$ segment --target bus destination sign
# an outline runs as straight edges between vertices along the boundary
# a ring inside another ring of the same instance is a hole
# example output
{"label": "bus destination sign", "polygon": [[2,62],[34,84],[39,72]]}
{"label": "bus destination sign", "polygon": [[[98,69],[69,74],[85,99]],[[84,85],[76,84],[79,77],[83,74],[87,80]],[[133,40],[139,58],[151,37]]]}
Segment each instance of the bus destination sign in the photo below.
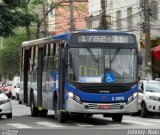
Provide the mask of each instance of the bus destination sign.
{"label": "bus destination sign", "polygon": [[78,43],[135,43],[134,40],[133,36],[129,35],[81,35],[79,36],[78,37]]}

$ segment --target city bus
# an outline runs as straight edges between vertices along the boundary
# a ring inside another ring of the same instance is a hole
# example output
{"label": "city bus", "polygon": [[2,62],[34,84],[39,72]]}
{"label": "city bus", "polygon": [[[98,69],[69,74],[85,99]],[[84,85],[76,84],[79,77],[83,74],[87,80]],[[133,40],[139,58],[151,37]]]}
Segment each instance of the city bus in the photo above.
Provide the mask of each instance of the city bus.
{"label": "city bus", "polygon": [[79,31],[75,31],[40,39],[22,42],[21,75],[21,89],[23,92],[23,103],[31,108],[31,116],[46,116],[49,110],[55,110],[55,116],[59,122],[66,122],[71,116],[76,115],[86,117],[90,117],[94,114],[101,114],[105,117],[112,117],[113,122],[121,122],[124,114],[137,112],[138,110],[137,92],[138,88],[138,67],[141,62],[141,58],[138,51],[138,46],[135,35],[123,32],[103,30],[83,30]]}

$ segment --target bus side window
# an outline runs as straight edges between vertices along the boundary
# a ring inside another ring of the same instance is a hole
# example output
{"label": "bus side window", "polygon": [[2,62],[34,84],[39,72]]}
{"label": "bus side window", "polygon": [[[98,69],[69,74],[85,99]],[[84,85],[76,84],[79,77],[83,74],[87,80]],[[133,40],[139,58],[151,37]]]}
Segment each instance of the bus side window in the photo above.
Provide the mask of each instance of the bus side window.
{"label": "bus side window", "polygon": [[29,54],[29,71],[33,71],[33,57],[34,53],[33,50],[34,52],[34,47],[32,47],[31,49],[30,47]]}
{"label": "bus side window", "polygon": [[49,51],[48,64],[48,70],[53,70],[54,68],[54,55],[53,57],[54,52],[53,54],[54,44],[50,44],[49,47]]}
{"label": "bus side window", "polygon": [[48,58],[47,54],[48,56],[47,49],[48,51],[47,46],[46,44],[44,47],[44,54],[43,65],[44,65],[43,69],[46,70],[47,70],[48,66]]}
{"label": "bus side window", "polygon": [[38,64],[38,47],[37,45],[34,49],[34,59],[33,70],[37,70]]}
{"label": "bus side window", "polygon": [[55,67],[53,67],[56,71],[58,69],[58,65],[59,61],[58,63],[59,55],[59,43],[55,43],[53,49],[54,47],[53,52],[53,56],[54,57],[53,60],[54,58],[53,62],[54,60],[53,64],[54,62],[53,66]]}

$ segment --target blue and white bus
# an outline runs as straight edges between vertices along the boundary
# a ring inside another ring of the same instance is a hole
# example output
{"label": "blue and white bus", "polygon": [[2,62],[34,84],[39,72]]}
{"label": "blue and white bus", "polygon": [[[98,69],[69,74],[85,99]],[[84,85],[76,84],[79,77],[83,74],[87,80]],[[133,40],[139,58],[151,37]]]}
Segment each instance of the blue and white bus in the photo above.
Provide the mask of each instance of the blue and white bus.
{"label": "blue and white bus", "polygon": [[123,114],[137,112],[138,110],[137,104],[138,76],[138,66],[140,62],[138,50],[138,46],[135,35],[122,32],[117,32],[101,30],[84,30],[82,31],[78,31],[70,32],[55,36],[36,40],[23,42],[22,47],[21,79],[22,89],[24,96],[23,103],[30,107],[32,116],[43,116],[47,115],[48,110],[55,110],[55,115],[58,119],[59,122],[66,122],[69,117],[68,116],[73,114],[82,115],[86,117],[95,114],[101,114],[105,117],[111,116],[114,122],[122,122]]}

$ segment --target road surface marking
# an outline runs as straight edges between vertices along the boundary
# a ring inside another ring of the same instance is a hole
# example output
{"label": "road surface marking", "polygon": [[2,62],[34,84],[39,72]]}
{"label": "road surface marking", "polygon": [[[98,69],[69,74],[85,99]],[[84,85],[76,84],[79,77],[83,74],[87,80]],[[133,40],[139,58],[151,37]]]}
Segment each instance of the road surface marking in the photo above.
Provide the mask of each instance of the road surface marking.
{"label": "road surface marking", "polygon": [[115,124],[110,126],[116,126],[114,127],[121,126],[125,126],[122,124]]}
{"label": "road surface marking", "polygon": [[13,114],[13,116],[24,116],[21,114]]}
{"label": "road surface marking", "polygon": [[5,124],[16,128],[22,129],[25,128],[33,128],[29,126],[21,123],[11,123],[9,124]]}
{"label": "road surface marking", "polygon": [[78,123],[75,123],[76,125],[82,127],[87,127],[94,126],[96,125],[87,124],[83,123],[85,124],[81,123],[82,124]]}
{"label": "road surface marking", "polygon": [[42,121],[44,122],[35,122],[36,124],[41,125],[48,127],[64,127],[64,126],[57,124],[49,122],[48,122]]}
{"label": "road surface marking", "polygon": [[127,120],[123,120],[123,122],[132,123],[142,125],[154,125],[156,124],[142,122],[138,121],[133,121]]}
{"label": "road surface marking", "polygon": [[146,121],[153,122],[160,123],[160,120],[156,120],[154,119],[152,120],[148,120]]}

